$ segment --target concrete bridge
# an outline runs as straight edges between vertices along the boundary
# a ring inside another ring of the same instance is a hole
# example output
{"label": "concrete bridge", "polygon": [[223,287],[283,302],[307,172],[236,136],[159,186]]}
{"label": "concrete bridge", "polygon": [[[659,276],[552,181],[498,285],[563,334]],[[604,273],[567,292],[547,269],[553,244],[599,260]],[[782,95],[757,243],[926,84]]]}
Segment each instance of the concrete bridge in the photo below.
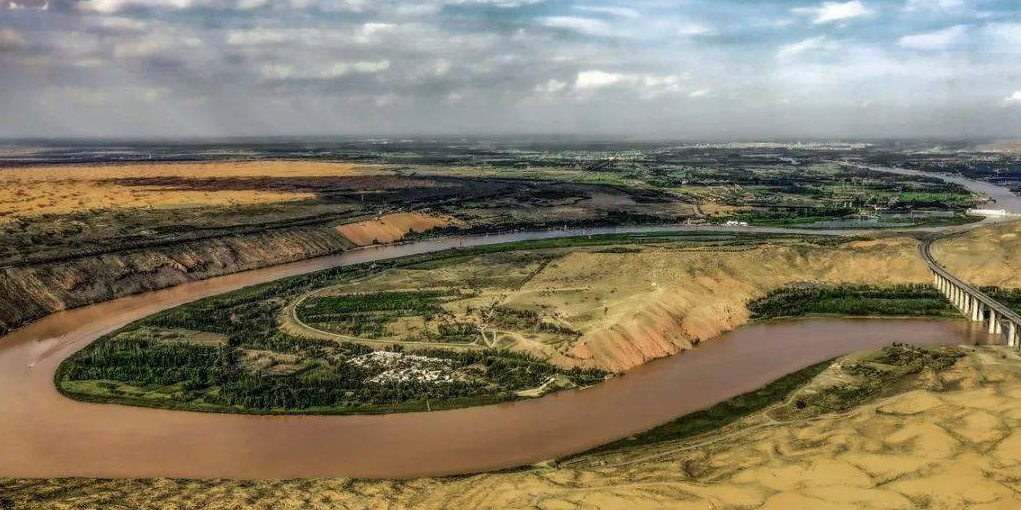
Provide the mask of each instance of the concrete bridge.
{"label": "concrete bridge", "polygon": [[1009,346],[1020,349],[1019,338],[1021,323],[1021,316],[984,293],[977,288],[964,282],[942,267],[932,256],[930,252],[931,245],[938,237],[922,240],[919,246],[920,252],[933,273],[935,286],[971,321],[987,323],[989,335],[995,335]]}

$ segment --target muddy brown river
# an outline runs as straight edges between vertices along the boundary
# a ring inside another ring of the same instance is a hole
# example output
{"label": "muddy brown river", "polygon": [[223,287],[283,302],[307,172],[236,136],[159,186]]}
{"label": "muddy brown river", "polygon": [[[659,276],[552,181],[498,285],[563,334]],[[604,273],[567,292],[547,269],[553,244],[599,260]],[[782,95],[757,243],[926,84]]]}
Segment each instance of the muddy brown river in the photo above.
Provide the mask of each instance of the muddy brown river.
{"label": "muddy brown river", "polygon": [[0,338],[0,477],[117,477],[278,478],[323,476],[398,477],[468,473],[522,465],[574,453],[627,436],[758,387],[801,368],[849,352],[901,342],[923,345],[984,342],[986,335],[965,321],[826,319],[774,322],[745,326],[679,355],[653,362],[589,389],[562,392],[534,400],[447,411],[369,416],[260,416],[196,413],[77,402],[59,395],[53,383],[54,370],[63,359],[102,335],[146,315],[193,300],[250,285],[325,268],[462,246],[547,237],[642,230],[632,229],[519,233],[427,241],[412,244],[380,247],[220,277],[54,314]]}

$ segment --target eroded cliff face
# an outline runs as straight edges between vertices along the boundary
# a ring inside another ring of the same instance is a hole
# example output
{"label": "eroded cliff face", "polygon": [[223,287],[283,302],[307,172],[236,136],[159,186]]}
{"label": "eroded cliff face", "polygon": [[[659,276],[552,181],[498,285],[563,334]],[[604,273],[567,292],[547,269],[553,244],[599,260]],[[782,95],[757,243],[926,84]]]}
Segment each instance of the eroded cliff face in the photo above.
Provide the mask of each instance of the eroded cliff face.
{"label": "eroded cliff face", "polygon": [[[801,281],[887,285],[929,282],[930,274],[917,252],[917,241],[909,238],[886,239],[850,242],[835,247],[810,245],[766,246],[731,252],[678,252],[665,249],[647,249],[641,253],[621,254],[582,252],[570,254],[546,267],[521,288],[516,304],[555,311],[576,330],[584,333],[575,342],[540,351],[560,366],[594,367],[619,373],[654,359],[673,355],[749,321],[748,301],[778,287]],[[539,350],[528,343],[516,347],[533,353]]]}
{"label": "eroded cliff face", "polygon": [[0,270],[0,334],[50,313],[124,296],[168,287],[191,281],[335,253],[351,248],[354,244],[331,227],[280,230],[248,235],[229,236],[148,249],[76,258],[64,261],[37,265],[7,267]]}

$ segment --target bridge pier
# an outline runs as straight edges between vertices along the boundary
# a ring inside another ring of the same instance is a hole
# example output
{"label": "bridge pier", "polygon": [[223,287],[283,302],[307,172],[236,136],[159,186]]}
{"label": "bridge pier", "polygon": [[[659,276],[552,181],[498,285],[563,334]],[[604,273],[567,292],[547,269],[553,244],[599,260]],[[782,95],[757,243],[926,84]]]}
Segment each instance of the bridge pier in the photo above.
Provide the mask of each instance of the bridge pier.
{"label": "bridge pier", "polygon": [[998,342],[1002,337],[1008,346],[1021,350],[1021,315],[976,288],[956,279],[936,262],[930,253],[931,239],[921,242],[919,249],[934,274],[934,285],[962,314],[973,322],[988,321],[988,335],[996,335]]}
{"label": "bridge pier", "polygon": [[990,308],[989,311],[989,320],[988,333],[992,335],[1001,333],[1000,325],[997,319],[997,314],[994,309]]}

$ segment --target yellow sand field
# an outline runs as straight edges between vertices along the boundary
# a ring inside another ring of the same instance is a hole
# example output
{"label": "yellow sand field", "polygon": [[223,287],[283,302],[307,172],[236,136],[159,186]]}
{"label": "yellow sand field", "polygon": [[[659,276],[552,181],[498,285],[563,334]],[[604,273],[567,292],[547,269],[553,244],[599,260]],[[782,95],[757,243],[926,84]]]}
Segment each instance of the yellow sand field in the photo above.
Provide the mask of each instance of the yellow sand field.
{"label": "yellow sand field", "polygon": [[169,178],[189,180],[256,178],[264,177],[287,178],[363,175],[375,172],[375,168],[356,164],[285,161],[260,162],[173,163],[108,165],[84,165],[20,168],[0,168],[0,221],[16,217],[80,212],[92,209],[123,208],[163,208],[260,204],[309,198],[314,195],[307,192],[217,188],[208,186],[195,190],[166,185],[126,185],[129,179]]}
{"label": "yellow sand field", "polygon": [[1011,288],[1021,288],[1021,222],[1012,222],[974,229],[964,234],[940,240],[934,243],[932,250],[933,256],[955,274],[971,284],[980,285],[992,285]]}
{"label": "yellow sand field", "polygon": [[460,221],[455,218],[444,215],[434,215],[417,212],[411,212],[387,215],[371,220],[337,226],[338,232],[357,245],[363,246],[375,243],[373,242],[387,243],[399,240],[411,231],[422,232],[437,227],[461,225]]}

